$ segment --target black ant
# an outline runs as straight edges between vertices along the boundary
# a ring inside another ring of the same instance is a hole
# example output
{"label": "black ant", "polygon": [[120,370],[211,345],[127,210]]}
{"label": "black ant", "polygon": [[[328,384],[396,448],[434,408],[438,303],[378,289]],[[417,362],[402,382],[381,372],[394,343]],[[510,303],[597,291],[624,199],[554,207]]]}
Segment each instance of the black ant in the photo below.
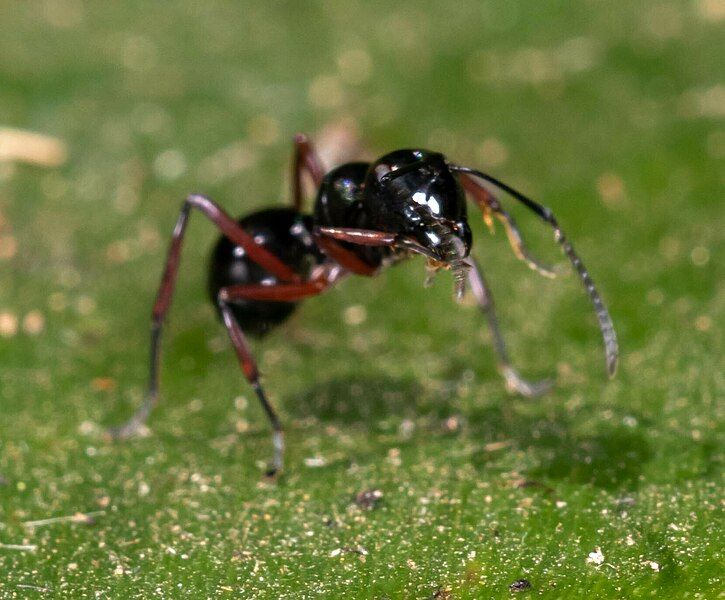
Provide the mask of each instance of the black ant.
{"label": "black ant", "polygon": [[[194,193],[184,201],[174,230],[160,286],[152,313],[150,377],[147,399],[130,420],[112,433],[117,439],[132,436],[147,419],[158,398],[158,379],[161,331],[176,281],[183,238],[192,207],[202,212],[222,233],[212,253],[208,285],[209,293],[228,332],[242,371],[255,391],[273,427],[274,456],[269,474],[282,470],[284,445],[282,426],[260,383],[258,370],[245,334],[261,336],[286,319],[302,299],[322,293],[348,275],[374,276],[383,269],[418,253],[427,259],[428,280],[441,268],[453,272],[456,298],[462,298],[466,280],[488,322],[497,356],[498,368],[509,389],[525,396],[537,396],[550,388],[550,381],[527,382],[512,368],[495,316],[492,294],[477,262],[469,255],[473,237],[467,221],[466,192],[481,210],[486,224],[492,229],[494,216],[503,223],[515,255],[544,276],[554,277],[556,271],[533,258],[526,248],[516,224],[483,182],[488,182],[524,204],[553,228],[555,238],[576,270],[593,304],[604,340],[608,374],[614,376],[619,349],[612,322],[588,272],[549,210],[486,173],[448,162],[442,154],[420,149],[396,150],[372,162],[349,162],[325,173],[307,137],[299,134],[294,140],[292,206],[262,209],[235,221],[211,199]],[[303,174],[308,173],[318,190],[313,215],[303,214]]]}

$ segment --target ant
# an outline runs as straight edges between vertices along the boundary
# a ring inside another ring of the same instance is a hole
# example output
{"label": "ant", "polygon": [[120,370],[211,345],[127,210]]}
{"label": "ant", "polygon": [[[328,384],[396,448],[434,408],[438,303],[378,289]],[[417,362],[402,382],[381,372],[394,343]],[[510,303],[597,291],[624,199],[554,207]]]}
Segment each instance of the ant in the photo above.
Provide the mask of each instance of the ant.
{"label": "ant", "polygon": [[[230,337],[242,371],[258,397],[272,427],[274,453],[268,474],[273,475],[282,470],[284,447],[282,424],[265,394],[246,334],[260,337],[289,317],[302,299],[321,294],[350,274],[372,277],[388,267],[417,254],[427,258],[428,284],[439,269],[453,272],[455,296],[459,299],[464,295],[466,281],[487,319],[497,358],[497,366],[509,390],[532,398],[550,389],[551,381],[528,382],[512,366],[497,323],[491,291],[476,260],[470,254],[473,236],[467,220],[466,194],[481,211],[488,228],[493,229],[494,217],[504,225],[513,252],[531,268],[550,278],[557,272],[534,258],[527,249],[515,222],[483,182],[487,182],[521,202],[554,229],[554,237],[577,272],[593,304],[604,341],[608,375],[614,376],[619,349],[611,318],[585,266],[568,241],[551,211],[491,176],[476,170],[449,162],[442,154],[421,149],[394,150],[373,162],[348,162],[326,173],[306,135],[295,136],[292,170],[292,206],[261,209],[235,221],[216,202],[200,194],[190,194],[184,202],[174,229],[162,279],[152,311],[150,377],[146,400],[127,423],[111,432],[115,438],[128,438],[139,430],[157,402],[161,334],[176,282],[183,239],[192,208],[204,214],[222,233],[212,252],[208,283],[209,294]],[[303,177],[306,173],[314,183],[318,193],[312,215],[303,213]]]}

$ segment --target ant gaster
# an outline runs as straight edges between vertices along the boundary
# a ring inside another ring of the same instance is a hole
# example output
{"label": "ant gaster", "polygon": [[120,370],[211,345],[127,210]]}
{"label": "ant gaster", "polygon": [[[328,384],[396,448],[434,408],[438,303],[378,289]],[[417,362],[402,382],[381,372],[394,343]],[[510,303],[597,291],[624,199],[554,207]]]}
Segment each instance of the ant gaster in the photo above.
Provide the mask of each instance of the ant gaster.
{"label": "ant gaster", "polygon": [[[495,316],[492,295],[477,261],[470,254],[473,238],[467,221],[466,200],[467,193],[492,229],[494,217],[504,225],[511,246],[517,257],[542,274],[553,278],[556,271],[536,260],[528,251],[514,220],[483,182],[502,190],[525,205],[553,228],[554,236],[578,274],[594,306],[604,340],[607,370],[612,377],[616,369],[618,346],[612,322],[586,268],[563,233],[551,211],[485,173],[448,162],[442,154],[420,149],[396,150],[372,162],[350,162],[325,173],[306,135],[297,135],[293,143],[292,206],[262,209],[236,221],[205,195],[191,194],[184,202],[174,230],[152,317],[149,391],[144,403],[126,424],[112,432],[116,438],[130,437],[143,425],[157,401],[161,330],[173,295],[185,230],[192,209],[200,210],[222,233],[212,253],[208,285],[209,293],[228,332],[243,373],[255,391],[272,425],[274,453],[269,474],[282,470],[284,446],[281,422],[265,394],[246,335],[261,336],[286,319],[302,299],[320,294],[350,274],[372,277],[385,268],[418,253],[427,259],[428,281],[439,268],[452,271],[456,297],[463,296],[466,280],[488,322],[500,372],[510,390],[526,396],[537,396],[550,388],[550,381],[527,382],[512,368]],[[318,190],[313,215],[303,214],[303,175],[308,173]]]}

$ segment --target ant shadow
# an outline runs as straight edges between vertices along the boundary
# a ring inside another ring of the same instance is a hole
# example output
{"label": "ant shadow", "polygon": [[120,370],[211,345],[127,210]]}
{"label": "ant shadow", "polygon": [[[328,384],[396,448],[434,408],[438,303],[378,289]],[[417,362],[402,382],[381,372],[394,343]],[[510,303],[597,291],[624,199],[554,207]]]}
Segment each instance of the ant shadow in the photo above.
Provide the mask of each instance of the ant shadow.
{"label": "ant shadow", "polygon": [[474,468],[482,473],[491,470],[497,455],[484,449],[487,443],[505,440],[519,450],[533,450],[539,461],[538,466],[527,470],[526,476],[532,479],[555,480],[578,484],[590,484],[605,489],[634,488],[638,486],[643,467],[652,459],[653,454],[642,430],[646,424],[636,415],[638,426],[630,427],[614,417],[595,424],[593,432],[583,433],[577,422],[577,415],[569,412],[560,401],[557,405],[549,399],[531,400],[517,399],[502,392],[499,400],[483,407],[460,407],[459,401],[453,409],[444,394],[438,394],[426,389],[414,380],[375,376],[368,378],[334,379],[319,384],[285,399],[286,411],[295,418],[314,416],[324,422],[338,423],[348,427],[363,423],[374,425],[377,421],[393,416],[431,423],[411,439],[396,441],[396,445],[422,443],[425,438],[451,435],[439,425],[451,415],[465,418],[467,436],[476,440],[478,448],[468,457]]}

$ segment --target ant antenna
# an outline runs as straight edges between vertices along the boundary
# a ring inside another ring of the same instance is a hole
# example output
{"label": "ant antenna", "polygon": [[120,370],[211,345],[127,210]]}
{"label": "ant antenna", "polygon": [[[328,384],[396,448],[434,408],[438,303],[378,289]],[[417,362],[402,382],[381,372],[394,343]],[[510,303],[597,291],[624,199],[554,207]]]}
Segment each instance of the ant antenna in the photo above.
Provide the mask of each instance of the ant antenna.
{"label": "ant antenna", "polygon": [[556,219],[550,209],[537,203],[506,184],[491,176],[474,169],[457,165],[449,164],[449,168],[455,172],[469,174],[489,182],[507,193],[533,211],[553,228],[555,239],[576,270],[594,307],[604,342],[608,376],[613,377],[616,372],[618,357],[618,344],[616,335],[610,315],[600,296],[588,271],[563,232]]}

